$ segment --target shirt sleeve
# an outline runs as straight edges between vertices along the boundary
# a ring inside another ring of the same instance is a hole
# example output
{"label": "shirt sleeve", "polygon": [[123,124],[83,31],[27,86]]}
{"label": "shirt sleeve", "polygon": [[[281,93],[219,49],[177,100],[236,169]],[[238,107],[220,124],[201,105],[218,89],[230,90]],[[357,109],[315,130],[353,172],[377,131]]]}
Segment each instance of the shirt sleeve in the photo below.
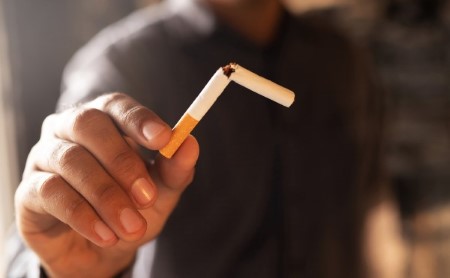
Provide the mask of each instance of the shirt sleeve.
{"label": "shirt sleeve", "polygon": [[10,231],[10,235],[6,244],[6,277],[23,278],[35,278],[46,277],[45,272],[41,271],[40,262],[38,256],[33,252],[25,246],[25,245],[18,234],[16,229],[14,228]]}
{"label": "shirt sleeve", "polygon": [[[18,234],[16,229],[13,229],[7,242],[6,251],[6,277],[23,278],[43,278],[48,277],[41,265],[39,258],[33,251],[26,247]],[[134,263],[122,272],[115,276],[115,278],[129,278],[150,277],[156,245],[156,239],[146,244],[139,248]]]}

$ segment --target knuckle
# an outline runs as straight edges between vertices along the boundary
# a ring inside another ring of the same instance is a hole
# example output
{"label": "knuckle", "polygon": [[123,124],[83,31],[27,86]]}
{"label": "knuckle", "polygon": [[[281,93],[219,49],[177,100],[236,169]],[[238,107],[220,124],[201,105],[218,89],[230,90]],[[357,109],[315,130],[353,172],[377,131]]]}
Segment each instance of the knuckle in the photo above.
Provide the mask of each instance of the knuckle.
{"label": "knuckle", "polygon": [[136,126],[139,124],[139,120],[144,116],[148,109],[146,108],[127,95],[122,93],[113,93],[106,96],[102,103],[103,103],[102,107],[106,110],[113,110],[119,112],[120,110],[120,119],[123,124],[127,126],[129,125]]}
{"label": "knuckle", "polygon": [[37,184],[37,189],[36,187],[37,194],[40,198],[44,200],[49,199],[56,194],[59,187],[63,182],[62,178],[58,175],[50,175],[41,182],[41,183]]}
{"label": "knuckle", "polygon": [[26,159],[24,170],[21,178],[25,178],[29,176],[33,170],[37,169],[37,165],[39,158],[43,156],[41,154],[40,156],[41,148],[41,141],[40,141],[34,145],[30,150],[28,155]]}
{"label": "knuckle", "polygon": [[72,125],[72,129],[75,133],[75,134],[79,133],[83,133],[86,130],[93,127],[97,126],[101,126],[109,118],[103,112],[97,109],[93,108],[82,108],[77,111],[75,116],[74,116]]}
{"label": "knuckle", "polygon": [[31,193],[29,189],[30,187],[28,181],[22,180],[22,181],[17,188],[14,194],[14,203],[17,211],[18,209],[16,208],[20,205],[19,204],[25,203],[25,201],[30,194]]}
{"label": "knuckle", "polygon": [[137,173],[141,171],[143,166],[143,164],[134,152],[130,150],[127,150],[116,154],[112,159],[112,163],[113,170],[117,175],[122,176],[134,176],[133,172],[134,173]]}
{"label": "knuckle", "polygon": [[88,184],[94,184],[98,181],[98,177],[102,174],[94,167],[90,167],[86,165],[88,164],[83,164],[85,165],[84,170],[79,172],[79,178],[78,176],[79,182],[79,183],[83,185]]}
{"label": "knuckle", "polygon": [[105,109],[111,105],[111,104],[125,100],[130,98],[129,96],[123,93],[118,92],[114,92],[114,93],[107,94],[99,97],[97,101],[101,104],[102,109]]}
{"label": "knuckle", "polygon": [[56,114],[51,114],[46,117],[45,118],[42,124],[42,134],[44,134],[53,128],[55,125]]}
{"label": "knuckle", "polygon": [[118,188],[120,187],[105,184],[105,185],[98,186],[93,192],[92,195],[92,202],[102,204],[107,203],[111,203],[112,200],[116,199],[120,196],[121,190]]}
{"label": "knuckle", "polygon": [[64,209],[64,217],[66,220],[68,222],[75,219],[79,220],[80,219],[85,219],[86,211],[86,205],[87,205],[85,200],[79,197],[76,198],[67,203]]}
{"label": "knuckle", "polygon": [[146,108],[140,105],[136,105],[124,111],[123,116],[123,121],[124,125],[129,126],[138,127],[141,119],[142,119],[147,110]]}
{"label": "knuckle", "polygon": [[29,152],[27,158],[27,164],[31,164],[30,163],[34,164],[37,159],[38,158],[39,158],[41,151],[44,148],[40,145],[42,145],[42,140],[40,140],[33,146],[32,147]]}
{"label": "knuckle", "polygon": [[128,95],[125,94],[120,92],[114,92],[112,93],[108,95],[107,95],[111,100],[116,101],[121,99],[125,99],[129,98]]}
{"label": "knuckle", "polygon": [[59,146],[55,149],[53,154],[52,157],[52,161],[56,164],[56,168],[58,168],[63,171],[71,167],[76,161],[81,160],[82,160],[85,154],[85,151],[83,147],[79,145],[75,144],[59,144]]}

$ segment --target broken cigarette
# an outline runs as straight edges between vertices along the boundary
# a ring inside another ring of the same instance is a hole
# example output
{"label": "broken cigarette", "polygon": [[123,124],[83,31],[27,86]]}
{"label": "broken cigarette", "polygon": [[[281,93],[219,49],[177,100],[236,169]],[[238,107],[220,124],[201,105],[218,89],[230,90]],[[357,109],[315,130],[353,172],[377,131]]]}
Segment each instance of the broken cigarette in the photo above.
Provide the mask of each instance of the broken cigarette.
{"label": "broken cigarette", "polygon": [[170,159],[180,146],[211,107],[230,82],[234,81],[242,86],[247,88],[286,107],[290,107],[295,98],[295,94],[290,90],[260,76],[234,63],[231,63],[221,68],[219,68],[203,89],[178,122],[173,129],[172,137],[167,145],[160,150],[160,154]]}

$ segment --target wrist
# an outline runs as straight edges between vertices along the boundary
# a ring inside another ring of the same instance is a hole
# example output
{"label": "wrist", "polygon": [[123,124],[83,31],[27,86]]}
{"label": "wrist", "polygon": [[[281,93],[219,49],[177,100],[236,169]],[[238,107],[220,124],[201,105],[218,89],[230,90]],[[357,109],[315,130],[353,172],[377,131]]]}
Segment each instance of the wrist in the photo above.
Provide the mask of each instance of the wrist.
{"label": "wrist", "polygon": [[[101,262],[104,258],[99,258],[99,260],[84,260],[86,264],[80,264],[80,258],[77,258],[79,262],[77,265],[71,264],[70,266],[61,264],[57,266],[55,265],[49,266],[41,261],[40,268],[39,277],[46,278],[51,278],[94,277],[98,278],[107,277],[128,277],[126,275],[132,267],[135,259],[135,254],[129,257],[124,255],[120,260],[112,260],[107,263]],[[78,257],[74,253],[73,257]]]}

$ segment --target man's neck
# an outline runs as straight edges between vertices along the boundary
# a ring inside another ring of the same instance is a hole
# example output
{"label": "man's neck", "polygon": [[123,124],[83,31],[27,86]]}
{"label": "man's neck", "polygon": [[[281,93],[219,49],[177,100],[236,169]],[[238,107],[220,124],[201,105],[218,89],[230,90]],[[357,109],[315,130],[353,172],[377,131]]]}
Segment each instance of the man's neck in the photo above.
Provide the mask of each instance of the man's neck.
{"label": "man's neck", "polygon": [[220,19],[241,35],[253,43],[262,46],[269,44],[273,40],[276,35],[279,23],[282,16],[282,7],[278,0],[257,0],[235,1],[238,3],[229,3],[234,1],[209,0],[207,1]]}

